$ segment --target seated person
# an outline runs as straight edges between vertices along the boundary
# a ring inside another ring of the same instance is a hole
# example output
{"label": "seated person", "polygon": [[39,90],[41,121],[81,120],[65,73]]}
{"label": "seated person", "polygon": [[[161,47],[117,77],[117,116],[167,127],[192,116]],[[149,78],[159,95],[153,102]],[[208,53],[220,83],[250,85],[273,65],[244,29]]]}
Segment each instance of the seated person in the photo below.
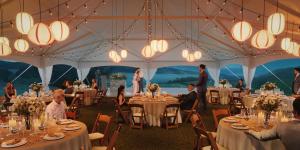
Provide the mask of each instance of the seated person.
{"label": "seated person", "polygon": [[120,85],[118,89],[117,99],[119,106],[120,104],[121,109],[128,109],[128,104],[126,103],[125,96],[125,86],[121,85]]}
{"label": "seated person", "polygon": [[253,131],[248,131],[252,134],[257,138],[264,140],[271,139],[276,137],[280,139],[287,150],[299,150],[300,132],[300,102],[299,100],[295,100],[293,103],[293,107],[294,111],[293,111],[295,119],[291,121],[283,123],[279,123],[277,126],[270,130],[265,130],[267,131],[258,133]]}
{"label": "seated person", "polygon": [[189,93],[187,94],[179,95],[180,107],[182,109],[191,109],[197,97],[197,94],[194,90],[194,84],[189,84],[187,87]]}
{"label": "seated person", "polygon": [[4,92],[6,100],[5,103],[9,103],[12,97],[15,96],[16,96],[16,90],[13,85],[12,82],[8,82],[4,89]]}
{"label": "seated person", "polygon": [[238,84],[236,86],[237,89],[240,89],[241,92],[245,90],[245,85],[243,79],[239,79],[238,82]]}
{"label": "seated person", "polygon": [[66,117],[65,110],[66,106],[64,102],[64,91],[62,89],[58,89],[54,91],[53,96],[54,99],[53,100],[46,108],[45,114],[46,116],[46,118],[61,119],[65,119]]}
{"label": "seated person", "polygon": [[92,81],[91,88],[94,89],[98,90],[97,82],[96,79],[92,79]]}

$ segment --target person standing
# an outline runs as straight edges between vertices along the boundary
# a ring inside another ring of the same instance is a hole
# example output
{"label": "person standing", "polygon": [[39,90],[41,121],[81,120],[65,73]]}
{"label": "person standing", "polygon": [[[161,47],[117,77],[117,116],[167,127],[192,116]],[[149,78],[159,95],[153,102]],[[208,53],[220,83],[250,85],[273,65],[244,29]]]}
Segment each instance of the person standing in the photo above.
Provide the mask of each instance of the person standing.
{"label": "person standing", "polygon": [[139,72],[139,79],[140,77],[139,82],[139,93],[144,93],[144,89],[143,86],[144,88],[143,81],[143,72],[139,69],[141,68],[138,68]]}
{"label": "person standing", "polygon": [[140,79],[139,74],[139,70],[137,69],[134,74],[132,82],[133,84],[133,91],[132,95],[134,96],[135,95],[139,92],[139,81]]}
{"label": "person standing", "polygon": [[293,94],[299,95],[300,93],[300,68],[294,68],[294,72],[295,76],[293,83],[292,90]]}
{"label": "person standing", "polygon": [[236,87],[238,89],[242,92],[245,90],[245,86],[244,81],[243,79],[239,79],[237,84]]}
{"label": "person standing", "polygon": [[[206,111],[207,107],[206,98],[207,86],[208,76],[205,70],[206,68],[207,67],[203,64],[202,63],[199,67],[199,76],[197,86],[197,93],[199,98],[203,105],[203,110]],[[198,112],[200,110],[199,108]]]}

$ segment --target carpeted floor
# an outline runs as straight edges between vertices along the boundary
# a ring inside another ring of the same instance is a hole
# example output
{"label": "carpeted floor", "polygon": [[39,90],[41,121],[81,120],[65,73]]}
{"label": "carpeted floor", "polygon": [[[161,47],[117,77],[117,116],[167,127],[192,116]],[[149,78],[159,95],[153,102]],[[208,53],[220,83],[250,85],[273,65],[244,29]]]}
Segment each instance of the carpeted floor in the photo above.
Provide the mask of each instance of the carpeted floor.
{"label": "carpeted floor", "polygon": [[[163,128],[155,127],[147,127],[142,130],[136,129],[131,129],[129,126],[125,125],[122,126],[121,133],[118,138],[116,145],[117,150],[191,150],[193,146],[194,138],[194,133],[190,123],[182,123],[178,129],[171,129],[167,130]],[[90,132],[92,129],[94,121],[98,113],[106,114],[114,116],[114,108],[112,100],[107,97],[101,105],[95,105],[82,108],[81,109],[79,120],[86,124]],[[209,109],[204,113],[200,113],[208,130],[213,131],[214,129],[212,116],[211,109],[216,108],[225,107],[218,105],[209,105]],[[110,133],[112,134],[113,129],[116,127],[116,123],[114,122]]]}

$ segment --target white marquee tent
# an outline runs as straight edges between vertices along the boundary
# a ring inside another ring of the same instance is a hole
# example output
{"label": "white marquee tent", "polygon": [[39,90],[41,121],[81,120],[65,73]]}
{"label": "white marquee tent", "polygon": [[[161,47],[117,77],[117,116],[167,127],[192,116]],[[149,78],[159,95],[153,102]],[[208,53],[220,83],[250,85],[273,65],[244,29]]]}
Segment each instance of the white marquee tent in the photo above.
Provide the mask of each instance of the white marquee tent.
{"label": "white marquee tent", "polygon": [[[298,0],[279,0],[278,7],[280,12],[288,16],[288,28],[287,33],[283,33],[277,36],[277,41],[272,47],[266,50],[261,50],[253,48],[250,43],[251,39],[243,43],[238,42],[233,40],[230,32],[235,20],[241,19],[241,0],[120,0],[59,0],[60,16],[69,26],[71,31],[69,38],[65,41],[61,42],[55,42],[49,46],[38,46],[30,43],[30,50],[25,53],[16,52],[13,47],[13,43],[20,35],[14,26],[16,14],[20,11],[20,4],[23,0],[2,0],[2,4],[4,16],[4,25],[3,35],[9,38],[13,52],[10,56],[0,58],[2,60],[7,60],[24,62],[38,67],[44,85],[48,85],[51,77],[53,65],[58,64],[66,64],[77,68],[79,79],[85,79],[91,67],[102,66],[114,66],[112,65],[139,67],[143,69],[147,82],[151,79],[159,67],[181,65],[188,65],[197,66],[201,63],[206,64],[209,72],[213,79],[218,83],[220,68],[228,64],[242,64],[244,75],[247,85],[252,81],[257,66],[273,60],[281,59],[296,58],[280,49],[280,40],[287,35],[291,37],[293,33],[294,41],[299,41],[300,8],[300,4]],[[259,29],[263,28],[263,13],[263,0],[244,0],[244,20],[248,21],[253,27],[253,34]],[[142,48],[148,43],[148,27],[152,28],[151,39],[159,39],[163,38],[168,41],[169,47],[168,51],[164,53],[160,53],[149,59],[144,58],[141,53]],[[42,18],[42,22],[48,24],[57,19],[57,9],[58,4],[57,0],[41,0]],[[117,64],[110,60],[108,53],[114,44],[117,44],[119,49],[124,48],[128,50],[128,57]],[[200,50],[202,53],[202,59],[192,62],[187,62],[181,55],[181,51],[187,46],[192,50]],[[34,17],[35,22],[39,21],[39,0],[25,0],[24,9]],[[266,8],[265,21],[268,16],[276,11],[276,0],[266,0]],[[24,39],[29,39],[25,35]],[[114,9],[112,14],[112,5]]]}

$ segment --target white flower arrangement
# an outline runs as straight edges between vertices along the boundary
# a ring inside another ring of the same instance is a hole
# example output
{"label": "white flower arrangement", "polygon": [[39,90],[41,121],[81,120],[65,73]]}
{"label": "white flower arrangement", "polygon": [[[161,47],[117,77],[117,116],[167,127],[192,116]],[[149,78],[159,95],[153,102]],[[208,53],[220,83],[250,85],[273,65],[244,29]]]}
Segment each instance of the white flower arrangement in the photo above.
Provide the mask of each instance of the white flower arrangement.
{"label": "white flower arrangement", "polygon": [[276,111],[280,105],[281,103],[280,97],[276,95],[260,95],[256,100],[255,104],[256,108],[269,112]]}
{"label": "white flower arrangement", "polygon": [[150,83],[149,85],[148,83],[147,90],[148,92],[152,92],[153,93],[159,91],[160,89],[159,85],[155,83]]}
{"label": "white flower arrangement", "polygon": [[227,80],[225,79],[223,79],[218,82],[224,86],[226,83],[227,85]]}
{"label": "white flower arrangement", "polygon": [[75,85],[79,86],[83,83],[81,82],[83,81],[77,80],[73,82],[73,85]]}
{"label": "white flower arrangement", "polygon": [[36,82],[32,83],[29,87],[30,89],[36,92],[38,92],[42,90],[43,89],[43,85],[41,83],[37,83]]}
{"label": "white flower arrangement", "polygon": [[13,110],[20,115],[35,115],[39,116],[45,111],[46,105],[44,101],[37,99],[39,98],[25,97],[20,97],[20,96],[16,98],[14,104],[12,106]]}
{"label": "white flower arrangement", "polygon": [[262,85],[262,89],[268,91],[275,90],[273,89],[277,88],[276,84],[275,83],[267,82],[266,83]]}

